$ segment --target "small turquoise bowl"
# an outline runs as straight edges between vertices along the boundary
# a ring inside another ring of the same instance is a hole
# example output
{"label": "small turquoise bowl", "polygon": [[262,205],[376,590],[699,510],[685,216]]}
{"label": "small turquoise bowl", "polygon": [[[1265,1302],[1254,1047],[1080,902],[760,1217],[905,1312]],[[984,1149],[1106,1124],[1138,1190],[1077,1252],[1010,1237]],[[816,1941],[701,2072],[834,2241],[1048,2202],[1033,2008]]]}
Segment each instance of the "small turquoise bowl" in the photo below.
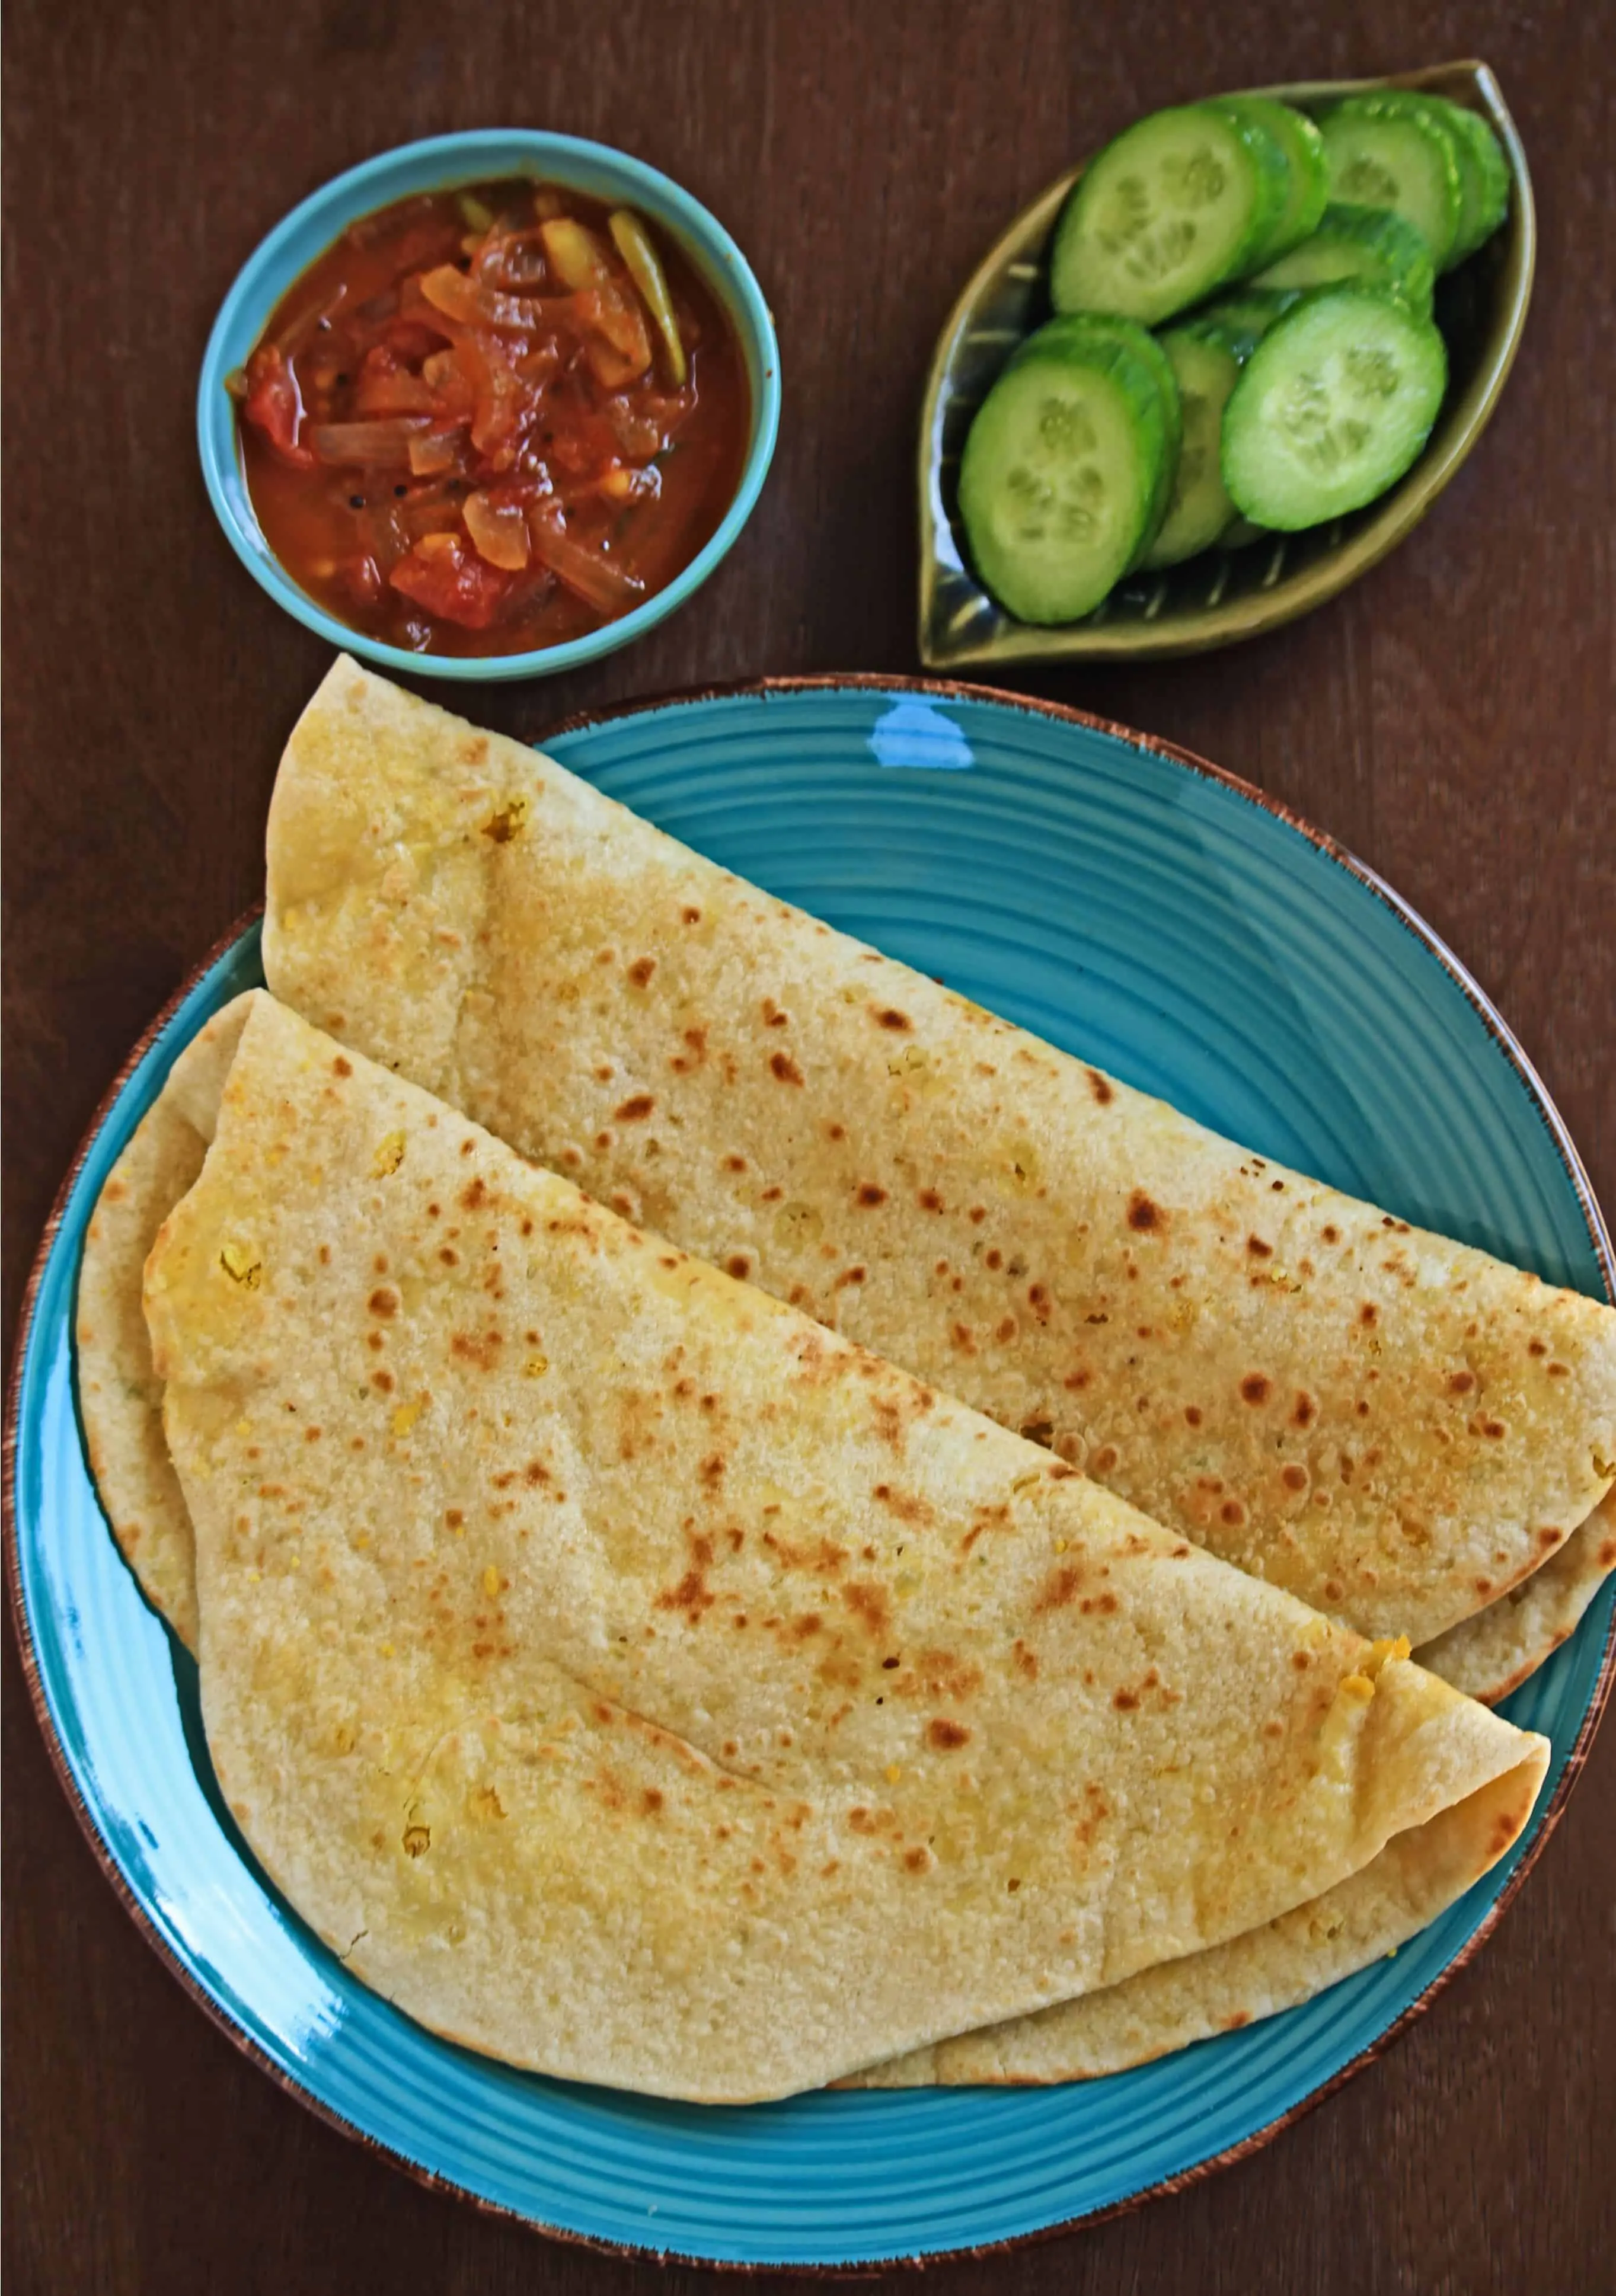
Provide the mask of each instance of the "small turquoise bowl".
{"label": "small turquoise bowl", "polygon": [[[261,586],[291,615],[338,647],[382,667],[452,679],[488,681],[546,676],[576,668],[635,641],[685,603],[714,570],[736,539],[759,496],[775,447],[781,401],[778,347],[770,312],[745,258],[715,217],[667,176],[620,151],[569,135],[527,129],[482,129],[426,139],[381,154],[339,176],[299,205],[261,242],[235,279],[211,331],[201,369],[197,413],[200,454],[209,499],[234,550]],[[262,535],[238,453],[237,414],[225,381],[255,348],[271,313],[290,286],[351,223],[412,194],[518,175],[550,181],[600,200],[634,206],[677,242],[726,311],[743,349],[751,397],[751,434],[740,483],[725,517],[701,550],[669,584],[625,616],[566,643],[509,654],[466,657],[416,652],[376,641],[327,612],[291,578]]]}

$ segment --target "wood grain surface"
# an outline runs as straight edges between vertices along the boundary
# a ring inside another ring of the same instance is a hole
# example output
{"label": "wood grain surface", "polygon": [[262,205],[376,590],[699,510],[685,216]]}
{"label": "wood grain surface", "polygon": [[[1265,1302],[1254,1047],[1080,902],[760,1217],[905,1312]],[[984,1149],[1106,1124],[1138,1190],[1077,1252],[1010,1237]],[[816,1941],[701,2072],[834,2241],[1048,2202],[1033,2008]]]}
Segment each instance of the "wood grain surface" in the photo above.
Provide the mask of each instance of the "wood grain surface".
{"label": "wood grain surface", "polygon": [[[262,821],[280,745],[327,658],[237,567],[209,513],[194,455],[193,390],[208,325],[236,268],[285,209],[334,172],[394,142],[474,124],[543,124],[620,144],[675,175],[716,210],[751,255],[779,321],[786,406],[775,471],[742,542],[698,600],[635,649],[563,682],[461,691],[470,714],[527,737],[570,710],[693,683],[773,672],[915,668],[913,439],[927,352],[963,275],[1013,210],[1085,150],[1144,109],[1257,80],[1382,71],[1466,53],[1492,62],[1523,134],[1539,194],[1542,258],[1524,348],[1492,429],[1423,529],[1344,599],[1265,642],[1195,661],[1021,681],[1196,749],[1277,792],[1370,860],[1431,920],[1502,1005],[1559,1102],[1606,1204],[1616,1206],[1616,915],[1612,756],[1612,14],[1600,4],[1441,6],[1430,0],[947,4],[949,0],[637,0],[418,4],[418,0],[12,1],[4,35],[5,1298],[8,1331],[53,1190],[106,1082],[159,1001],[261,887]],[[709,2279],[549,2243],[407,2182],[278,2092],[183,1997],[101,1879],[49,1767],[9,1634],[4,1648],[4,2255],[9,2296],[47,2291],[685,2291]],[[1616,1726],[1608,1726],[1547,1853],[1488,1948],[1389,2055],[1252,2160],[1126,2218],[932,2277],[943,2291],[1341,2292],[1603,2290],[1616,2267]]]}

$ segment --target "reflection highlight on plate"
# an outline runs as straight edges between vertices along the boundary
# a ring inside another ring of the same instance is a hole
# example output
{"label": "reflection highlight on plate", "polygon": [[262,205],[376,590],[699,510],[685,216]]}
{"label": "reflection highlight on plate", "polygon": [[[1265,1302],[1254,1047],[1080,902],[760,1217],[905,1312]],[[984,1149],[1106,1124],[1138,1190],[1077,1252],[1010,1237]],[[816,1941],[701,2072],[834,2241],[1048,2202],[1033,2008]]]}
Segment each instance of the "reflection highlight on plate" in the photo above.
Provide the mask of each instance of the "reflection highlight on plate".
{"label": "reflection highlight on plate", "polygon": [[869,747],[878,764],[884,767],[957,771],[971,769],[976,762],[968,742],[957,725],[939,704],[924,697],[905,697],[895,701],[876,722],[869,734]]}

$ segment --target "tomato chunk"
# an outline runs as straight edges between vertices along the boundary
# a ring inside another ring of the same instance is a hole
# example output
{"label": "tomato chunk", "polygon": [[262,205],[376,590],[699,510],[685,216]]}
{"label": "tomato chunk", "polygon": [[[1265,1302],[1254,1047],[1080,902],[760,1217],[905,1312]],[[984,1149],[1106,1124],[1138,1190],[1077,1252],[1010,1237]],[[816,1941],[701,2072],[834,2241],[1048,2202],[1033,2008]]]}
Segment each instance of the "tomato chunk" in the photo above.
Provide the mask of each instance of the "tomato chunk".
{"label": "tomato chunk", "polygon": [[279,347],[274,343],[263,343],[251,353],[246,370],[248,390],[243,409],[244,418],[257,426],[282,459],[298,468],[312,468],[316,459],[311,450],[300,443],[299,435],[305,413],[297,378]]}
{"label": "tomato chunk", "polygon": [[433,534],[423,537],[391,570],[388,578],[393,587],[431,612],[468,629],[485,629],[492,624],[506,603],[514,586],[511,576],[489,563],[456,534]]}

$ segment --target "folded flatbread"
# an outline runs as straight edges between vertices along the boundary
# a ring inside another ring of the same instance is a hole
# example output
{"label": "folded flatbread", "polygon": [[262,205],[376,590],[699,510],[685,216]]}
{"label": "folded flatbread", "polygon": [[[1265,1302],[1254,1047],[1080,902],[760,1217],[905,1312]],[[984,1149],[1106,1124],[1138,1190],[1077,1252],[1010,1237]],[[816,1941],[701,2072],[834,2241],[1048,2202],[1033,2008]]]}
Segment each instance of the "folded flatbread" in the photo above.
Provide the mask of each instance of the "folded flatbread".
{"label": "folded flatbread", "polygon": [[[1507,1848],[1530,1811],[1536,1775],[1517,1771],[1390,1842],[1364,1870],[1330,1893],[1243,1937],[979,2036],[962,2036],[849,2078],[849,2086],[912,2086],[928,2082],[1060,2080],[1110,2071],[1291,2005],[1394,1949],[1455,1901]],[[196,1641],[193,1531],[161,1429],[160,1400],[141,1300],[141,1270],[162,1221],[196,1177],[214,1128],[222,1085],[251,1000],[242,996],[216,1017],[183,1054],[106,1186],[86,1242],[78,1327],[81,1404],[102,1499],[147,1591],[192,1649]],[[1518,1603],[1554,1602],[1561,1616],[1533,1627],[1527,1639],[1563,1640],[1616,1554],[1598,1554],[1594,1542],[1616,1539],[1616,1499],[1611,1498],[1552,1562],[1508,1598],[1446,1638],[1450,1645],[1494,1622],[1507,1631]]]}
{"label": "folded flatbread", "polygon": [[168,1456],[161,1423],[161,1385],[153,1370],[142,1300],[142,1270],[161,1224],[199,1175],[250,1000],[243,996],[216,1014],[178,1055],[157,1099],[141,1121],[102,1190],[87,1231],[79,1278],[76,1327],[80,1412],[100,1499],[120,1546],[150,1599],[191,1649],[196,1641],[193,1536],[184,1496]]}
{"label": "folded flatbread", "polygon": [[[1544,1656],[1558,1629],[1522,1605],[1466,1641],[1464,1627],[1563,1549],[1616,1480],[1616,1313],[1253,1155],[726,873],[517,742],[483,733],[340,660],[291,734],[270,808],[265,963],[271,989],[314,1021],[433,1091],[613,1208],[781,1297],[1045,1445],[1160,1521],[1366,1633],[1444,1640],[1440,1661],[1493,1691]],[[1591,1591],[1589,1540],[1577,1586]]]}
{"label": "folded flatbread", "polygon": [[1420,1660],[1466,1693],[1493,1704],[1520,1685],[1553,1651],[1569,1638],[1594,1598],[1616,1567],[1616,1488],[1612,1491],[1545,1565],[1481,1611],[1422,1648]]}
{"label": "folded flatbread", "polygon": [[[161,1388],[153,1370],[141,1296],[143,1267],[162,1222],[197,1176],[211,1133],[218,1096],[250,998],[242,996],[223,1009],[178,1057],[165,1085],[107,1181],[87,1234],[80,1284],[78,1335],[81,1409],[100,1497],[123,1550],[147,1594],[193,1651],[196,1634],[192,1528],[161,1429]],[[1519,1685],[1549,1652],[1567,1639],[1616,1563],[1616,1488],[1547,1562],[1501,1598],[1421,1650],[1421,1662],[1470,1695],[1492,1703]]]}
{"label": "folded flatbread", "polygon": [[352,1969],[427,2025],[519,2065],[710,2102],[779,2095],[1071,1997],[1238,1936],[1338,1887],[1399,1836],[1512,1776],[1529,1802],[1548,1750],[1415,1665],[1207,1555],[1034,1447],[792,1310],[628,1226],[437,1101],[255,996],[203,1167],[147,1260],[145,1302],[170,1451],[194,1527],[203,1719],[222,1790],[268,1873]]}
{"label": "folded flatbread", "polygon": [[1151,1967],[1118,1984],[1007,2023],[964,2034],[846,2078],[841,2087],[905,2087],[940,2085],[1038,2085],[1102,2077],[1292,2008],[1398,1949],[1454,1904],[1513,1844],[1530,1811],[1536,1784],[1520,1771],[1497,1780],[1422,1826],[1395,1836],[1370,1865],[1322,1897],[1220,1946]]}

